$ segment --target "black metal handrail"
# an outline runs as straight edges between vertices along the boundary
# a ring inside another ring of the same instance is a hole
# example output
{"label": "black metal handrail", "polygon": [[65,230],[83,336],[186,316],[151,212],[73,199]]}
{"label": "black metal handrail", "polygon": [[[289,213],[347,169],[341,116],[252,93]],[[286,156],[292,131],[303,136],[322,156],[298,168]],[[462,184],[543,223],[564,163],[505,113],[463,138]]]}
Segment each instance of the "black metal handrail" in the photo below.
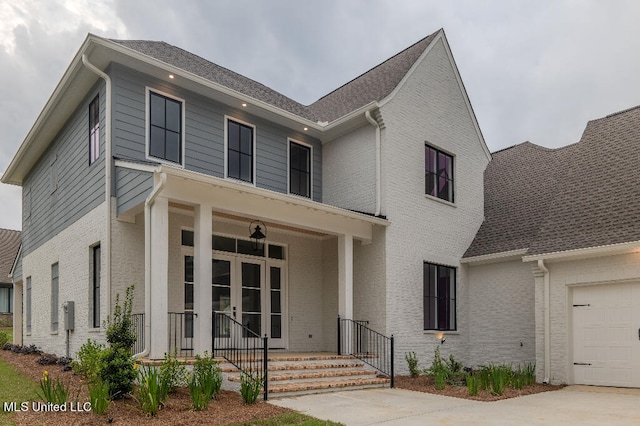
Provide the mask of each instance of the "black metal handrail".
{"label": "black metal handrail", "polygon": [[193,356],[194,324],[194,318],[198,315],[192,312],[169,312],[168,315],[168,342],[169,344],[168,349],[170,354],[177,353],[178,356]]}
{"label": "black metal handrail", "polygon": [[391,381],[390,386],[394,388],[394,336],[386,336],[368,327],[368,321],[361,321],[349,319],[343,319],[338,316],[338,327],[337,331],[338,341],[338,355],[348,354],[357,358],[389,377]]}
{"label": "black metal handrail", "polygon": [[254,379],[263,380],[263,395],[265,402],[268,398],[268,336],[261,337],[249,328],[223,312],[215,312],[213,316],[213,357],[221,357],[225,359],[243,373],[250,375]]}
{"label": "black metal handrail", "polygon": [[132,330],[136,337],[136,339],[131,349],[132,355],[141,353],[144,349],[144,323],[145,313],[141,313],[137,314],[131,314],[131,322]]}

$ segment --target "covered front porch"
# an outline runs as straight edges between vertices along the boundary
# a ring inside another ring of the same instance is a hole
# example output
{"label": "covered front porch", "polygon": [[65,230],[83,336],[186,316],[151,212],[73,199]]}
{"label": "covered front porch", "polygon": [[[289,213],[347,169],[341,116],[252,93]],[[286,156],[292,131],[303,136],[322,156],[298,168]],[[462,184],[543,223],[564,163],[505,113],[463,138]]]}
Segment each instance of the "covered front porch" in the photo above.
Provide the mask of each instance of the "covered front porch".
{"label": "covered front porch", "polygon": [[[150,360],[163,359],[166,353],[190,356],[246,344],[258,338],[273,353],[288,351],[336,352],[338,348],[337,317],[354,320],[354,257],[360,247],[380,243],[373,236],[383,234],[386,220],[337,208],[298,197],[281,194],[240,183],[165,166],[154,166],[118,161],[115,167],[152,177],[153,186],[142,201],[119,212],[117,219],[144,227],[145,285],[136,287],[134,312],[140,338],[134,352]],[[250,238],[257,224],[266,237],[256,242]]]}

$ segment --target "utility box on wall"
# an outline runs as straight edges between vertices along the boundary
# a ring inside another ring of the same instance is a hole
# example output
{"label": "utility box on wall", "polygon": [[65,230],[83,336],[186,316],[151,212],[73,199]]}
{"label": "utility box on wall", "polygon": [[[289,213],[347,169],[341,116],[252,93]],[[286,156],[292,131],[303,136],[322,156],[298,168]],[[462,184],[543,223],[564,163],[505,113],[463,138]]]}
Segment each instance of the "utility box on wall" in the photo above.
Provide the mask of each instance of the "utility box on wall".
{"label": "utility box on wall", "polygon": [[74,330],[75,316],[74,301],[68,301],[63,303],[64,320],[64,324],[65,330]]}

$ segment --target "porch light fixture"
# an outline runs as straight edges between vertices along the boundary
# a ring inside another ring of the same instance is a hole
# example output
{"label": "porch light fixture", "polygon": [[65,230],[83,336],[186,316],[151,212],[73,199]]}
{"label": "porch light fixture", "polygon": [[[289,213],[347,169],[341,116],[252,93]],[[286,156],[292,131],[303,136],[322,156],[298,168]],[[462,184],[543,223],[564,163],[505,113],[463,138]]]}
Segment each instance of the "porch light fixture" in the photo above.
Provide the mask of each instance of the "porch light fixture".
{"label": "porch light fixture", "polygon": [[[249,228],[250,234],[250,238],[253,243],[254,250],[257,251],[262,250],[266,236],[267,229],[265,224],[262,221],[256,220],[251,222]],[[261,225],[264,229],[264,233],[262,232]]]}

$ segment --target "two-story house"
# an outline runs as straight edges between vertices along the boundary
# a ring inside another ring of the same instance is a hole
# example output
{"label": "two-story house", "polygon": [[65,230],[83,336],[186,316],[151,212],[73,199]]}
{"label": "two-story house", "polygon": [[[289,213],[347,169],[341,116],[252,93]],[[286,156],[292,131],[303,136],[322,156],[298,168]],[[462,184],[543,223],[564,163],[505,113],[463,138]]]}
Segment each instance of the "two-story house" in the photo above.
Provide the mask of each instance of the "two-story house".
{"label": "two-story house", "polygon": [[[465,361],[469,343],[468,277],[460,262],[483,221],[483,173],[490,157],[443,31],[439,30],[311,104],[305,106],[259,83],[165,42],[112,40],[88,35],[1,179],[23,187],[23,236],[19,267],[14,272],[15,296],[25,308],[17,338],[51,352],[74,354],[88,338],[104,340],[102,323],[113,310],[116,296],[135,284],[134,313],[144,314],[144,338],[138,351],[154,360],[175,349],[192,348],[194,354],[210,350],[214,340],[231,339],[228,323],[213,321],[213,312],[226,313],[260,336],[267,335],[270,348],[294,351],[337,351],[337,319],[364,320],[378,332],[396,337],[396,365],[403,370],[404,352],[421,348],[421,358],[428,359],[447,331],[447,348]],[[75,311],[74,325],[64,327],[65,309]]]}

